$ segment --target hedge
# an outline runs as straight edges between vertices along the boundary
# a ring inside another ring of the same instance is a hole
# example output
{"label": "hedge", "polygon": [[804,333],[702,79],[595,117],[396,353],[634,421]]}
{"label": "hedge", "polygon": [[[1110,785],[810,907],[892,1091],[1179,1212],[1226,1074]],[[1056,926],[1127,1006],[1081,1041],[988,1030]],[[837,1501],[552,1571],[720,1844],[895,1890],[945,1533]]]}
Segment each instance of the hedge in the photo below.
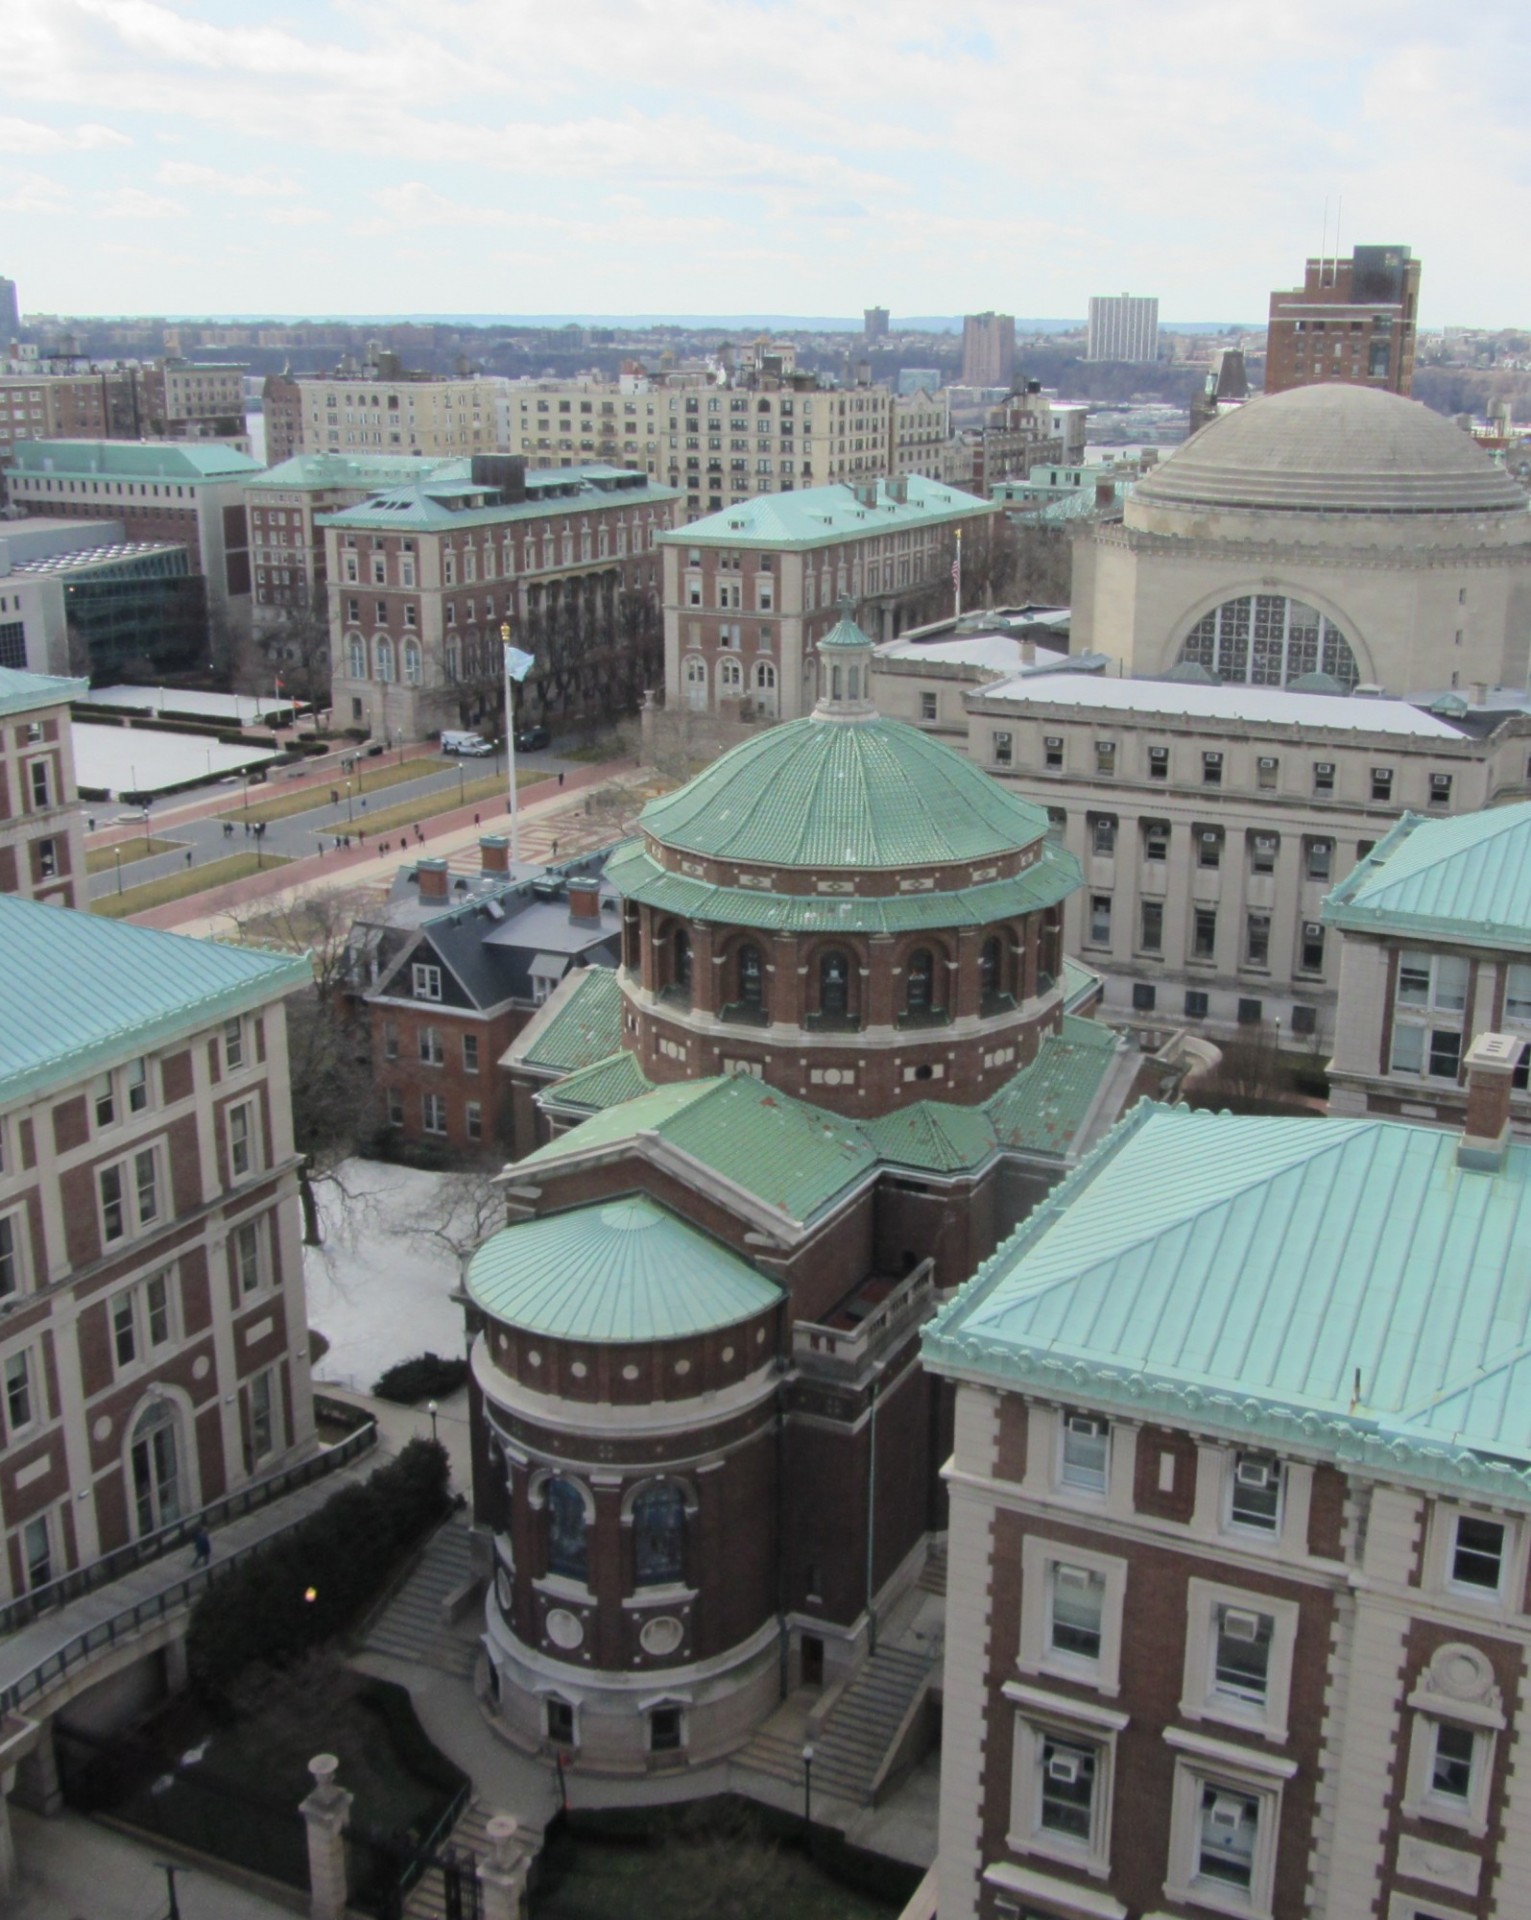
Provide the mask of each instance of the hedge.
{"label": "hedge", "polygon": [[365,1482],[344,1486],[310,1516],[212,1581],[193,1611],[188,1625],[187,1654],[191,1681],[205,1698],[219,1701],[239,1674],[253,1662],[282,1667],[344,1630],[382,1590],[406,1552],[449,1511],[449,1463],[446,1450],[436,1442],[415,1439],[394,1460],[376,1469]]}
{"label": "hedge", "polygon": [[428,1350],[424,1354],[391,1366],[376,1382],[373,1388],[373,1395],[397,1404],[414,1405],[425,1399],[446,1397],[465,1385],[468,1377],[468,1364],[465,1358],[444,1358]]}

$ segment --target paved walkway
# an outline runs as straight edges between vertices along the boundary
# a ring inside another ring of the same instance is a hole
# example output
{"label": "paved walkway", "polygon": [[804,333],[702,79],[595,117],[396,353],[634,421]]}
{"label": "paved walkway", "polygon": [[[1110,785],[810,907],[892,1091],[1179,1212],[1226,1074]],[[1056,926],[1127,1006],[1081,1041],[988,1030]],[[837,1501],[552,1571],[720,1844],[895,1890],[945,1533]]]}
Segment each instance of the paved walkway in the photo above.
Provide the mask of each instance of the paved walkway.
{"label": "paved walkway", "polygon": [[[5,1920],[157,1920],[168,1911],[166,1874],[158,1863],[168,1857],[163,1843],[138,1840],[69,1811],[45,1819],[11,1804],[9,1812],[18,1855],[18,1879],[3,1905]],[[305,1898],[296,1892],[289,1902],[251,1890],[197,1865],[177,1868],[176,1885],[181,1920],[291,1920],[291,1914],[308,1910]]]}

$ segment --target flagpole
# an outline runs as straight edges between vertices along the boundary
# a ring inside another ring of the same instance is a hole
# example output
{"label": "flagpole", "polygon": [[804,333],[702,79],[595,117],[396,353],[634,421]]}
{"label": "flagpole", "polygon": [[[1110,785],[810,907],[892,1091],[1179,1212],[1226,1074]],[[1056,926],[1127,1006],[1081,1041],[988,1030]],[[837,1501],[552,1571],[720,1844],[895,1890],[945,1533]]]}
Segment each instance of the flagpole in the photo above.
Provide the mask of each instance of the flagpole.
{"label": "flagpole", "polygon": [[519,826],[517,786],[515,762],[515,740],[513,716],[513,683],[507,650],[511,644],[511,629],[508,622],[501,627],[502,649],[502,663],[505,679],[505,717],[508,777],[508,801],[511,824],[511,857],[513,866],[519,863]]}
{"label": "flagpole", "polygon": [[955,595],[955,617],[960,619],[962,610],[961,602],[962,530],[960,526],[956,529],[956,554],[953,566],[953,579]]}

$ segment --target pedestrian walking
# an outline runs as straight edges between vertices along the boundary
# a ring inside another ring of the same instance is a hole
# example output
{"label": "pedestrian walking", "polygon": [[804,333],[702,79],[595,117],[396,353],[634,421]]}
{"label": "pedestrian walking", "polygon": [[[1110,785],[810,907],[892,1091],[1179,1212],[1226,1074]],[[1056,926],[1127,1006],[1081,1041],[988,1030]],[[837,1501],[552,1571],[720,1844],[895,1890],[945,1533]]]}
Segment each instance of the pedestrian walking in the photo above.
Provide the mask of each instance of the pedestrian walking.
{"label": "pedestrian walking", "polygon": [[212,1551],[212,1542],[204,1522],[199,1520],[192,1534],[192,1541],[194,1552],[192,1565],[194,1569],[206,1567],[210,1562]]}
{"label": "pedestrian walking", "polygon": [[559,770],[557,778],[557,785],[561,788],[565,785],[565,771]]}
{"label": "pedestrian walking", "polygon": [[186,864],[189,869],[193,865],[194,853],[194,849],[188,848],[186,852]]}
{"label": "pedestrian walking", "polygon": [[330,792],[330,800],[332,805],[338,805],[339,797],[338,790],[332,788]]}

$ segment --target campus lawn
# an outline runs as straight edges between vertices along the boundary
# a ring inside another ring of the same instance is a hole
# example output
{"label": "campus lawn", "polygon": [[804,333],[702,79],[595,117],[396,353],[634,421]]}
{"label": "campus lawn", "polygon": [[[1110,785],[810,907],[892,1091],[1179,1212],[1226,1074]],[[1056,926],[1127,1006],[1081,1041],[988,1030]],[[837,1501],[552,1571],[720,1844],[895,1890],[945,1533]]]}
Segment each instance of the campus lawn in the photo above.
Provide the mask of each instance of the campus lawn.
{"label": "campus lawn", "polygon": [[126,917],[206,891],[256,872],[280,867],[290,863],[281,856],[251,851],[201,865],[178,869],[154,881],[101,896],[90,903],[90,910],[106,917]]}

